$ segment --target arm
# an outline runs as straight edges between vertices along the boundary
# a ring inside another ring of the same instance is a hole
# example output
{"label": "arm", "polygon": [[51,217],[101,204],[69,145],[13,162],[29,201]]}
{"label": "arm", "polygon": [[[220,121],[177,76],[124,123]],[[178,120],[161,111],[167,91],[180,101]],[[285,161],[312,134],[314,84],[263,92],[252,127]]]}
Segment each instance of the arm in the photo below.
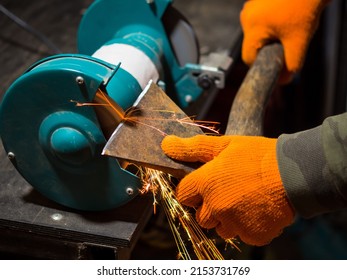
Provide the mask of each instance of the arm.
{"label": "arm", "polygon": [[347,113],[331,117],[325,119],[321,126],[305,131],[292,134],[285,134],[280,136],[277,142],[277,154],[278,164],[283,184],[289,199],[297,212],[304,217],[309,217],[347,207]]}
{"label": "arm", "polygon": [[162,143],[162,148],[167,155],[178,160],[194,162],[199,161],[205,164],[182,179],[177,188],[177,197],[181,203],[197,209],[196,216],[197,220],[202,227],[209,228],[216,228],[218,234],[225,239],[239,236],[241,240],[248,244],[261,246],[266,244],[281,233],[284,228],[292,223],[296,212],[306,217],[347,207],[346,195],[347,191],[347,132],[345,128],[347,121],[347,114],[327,118],[322,125],[316,128],[290,135],[282,135],[277,139],[254,136],[208,136],[200,135],[186,139],[173,136],[167,136]]}

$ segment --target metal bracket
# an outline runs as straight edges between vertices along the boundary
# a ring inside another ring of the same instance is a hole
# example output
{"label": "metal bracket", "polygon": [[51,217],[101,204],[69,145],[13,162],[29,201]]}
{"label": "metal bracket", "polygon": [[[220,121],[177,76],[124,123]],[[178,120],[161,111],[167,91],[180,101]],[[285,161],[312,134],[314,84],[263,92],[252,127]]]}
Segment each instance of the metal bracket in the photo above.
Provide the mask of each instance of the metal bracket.
{"label": "metal bracket", "polygon": [[205,60],[204,64],[187,64],[186,67],[192,76],[196,77],[199,85],[201,87],[204,89],[208,89],[214,86],[219,89],[223,89],[225,85],[225,73],[230,67],[234,59],[224,54],[216,53],[211,53]]}

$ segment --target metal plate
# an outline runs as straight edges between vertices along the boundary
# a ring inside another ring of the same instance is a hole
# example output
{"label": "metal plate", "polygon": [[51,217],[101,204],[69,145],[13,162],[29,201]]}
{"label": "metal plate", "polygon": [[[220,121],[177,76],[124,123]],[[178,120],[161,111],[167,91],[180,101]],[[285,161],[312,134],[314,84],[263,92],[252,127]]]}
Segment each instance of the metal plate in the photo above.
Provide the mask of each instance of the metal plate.
{"label": "metal plate", "polygon": [[127,120],[119,125],[107,143],[103,151],[103,154],[111,156],[144,166],[160,170],[173,175],[179,179],[201,165],[197,163],[183,163],[175,161],[165,155],[161,148],[161,143],[164,137],[171,134],[183,137],[188,137],[204,133],[199,127],[193,124],[185,113],[154,83],[150,83],[139,97],[138,101],[134,104],[133,113]]}

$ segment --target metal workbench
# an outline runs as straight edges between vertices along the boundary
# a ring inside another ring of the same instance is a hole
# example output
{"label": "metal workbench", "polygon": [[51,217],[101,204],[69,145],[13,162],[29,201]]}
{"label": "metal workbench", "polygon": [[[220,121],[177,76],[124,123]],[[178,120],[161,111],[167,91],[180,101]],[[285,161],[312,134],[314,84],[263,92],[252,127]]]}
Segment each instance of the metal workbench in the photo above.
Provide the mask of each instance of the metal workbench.
{"label": "metal workbench", "polygon": [[0,156],[0,252],[5,252],[5,256],[11,258],[64,259],[120,259],[129,258],[131,251],[135,245],[152,212],[152,198],[147,196],[139,196],[126,205],[109,211],[95,212],[81,212],[64,207],[47,199],[36,191],[19,175],[5,155],[4,150],[0,149]]}

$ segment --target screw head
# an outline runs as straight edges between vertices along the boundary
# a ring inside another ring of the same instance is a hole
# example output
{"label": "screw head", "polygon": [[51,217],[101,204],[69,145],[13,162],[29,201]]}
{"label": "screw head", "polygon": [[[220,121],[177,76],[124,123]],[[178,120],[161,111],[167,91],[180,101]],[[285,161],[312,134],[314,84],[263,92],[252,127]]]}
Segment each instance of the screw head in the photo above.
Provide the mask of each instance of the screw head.
{"label": "screw head", "polygon": [[198,85],[202,88],[206,90],[211,88],[213,84],[213,82],[211,78],[206,75],[203,75],[198,77]]}
{"label": "screw head", "polygon": [[84,83],[84,78],[80,76],[77,76],[76,79],[77,84],[81,85],[82,84]]}
{"label": "screw head", "polygon": [[185,101],[188,103],[191,103],[193,99],[194,98],[190,95],[186,95],[185,97]]}
{"label": "screw head", "polygon": [[60,221],[63,217],[63,215],[59,213],[55,213],[51,215],[51,218],[55,221]]}
{"label": "screw head", "polygon": [[126,189],[127,194],[129,195],[133,195],[134,193],[134,192],[133,188],[129,187]]}
{"label": "screw head", "polygon": [[7,155],[10,160],[16,159],[15,158],[15,154],[13,152],[9,152],[8,155]]}

